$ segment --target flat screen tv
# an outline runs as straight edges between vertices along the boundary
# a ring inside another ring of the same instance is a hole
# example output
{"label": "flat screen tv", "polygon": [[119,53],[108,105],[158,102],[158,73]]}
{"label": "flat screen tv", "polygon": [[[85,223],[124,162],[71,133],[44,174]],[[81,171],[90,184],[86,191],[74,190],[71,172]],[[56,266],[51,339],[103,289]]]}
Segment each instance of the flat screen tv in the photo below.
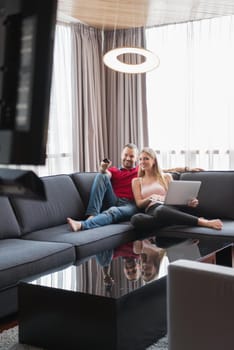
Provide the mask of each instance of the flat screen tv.
{"label": "flat screen tv", "polygon": [[54,38],[57,6],[57,0],[0,0],[0,164],[22,164],[41,165],[45,164],[48,127],[50,95],[53,55]]}

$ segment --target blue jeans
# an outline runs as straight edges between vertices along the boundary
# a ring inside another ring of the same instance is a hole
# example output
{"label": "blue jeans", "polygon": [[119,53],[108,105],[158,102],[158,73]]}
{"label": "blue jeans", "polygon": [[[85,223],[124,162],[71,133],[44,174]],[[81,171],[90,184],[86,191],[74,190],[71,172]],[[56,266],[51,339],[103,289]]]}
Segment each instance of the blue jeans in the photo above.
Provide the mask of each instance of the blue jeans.
{"label": "blue jeans", "polygon": [[99,173],[101,174],[96,174],[91,190],[89,203],[86,211],[86,215],[94,215],[94,217],[85,221],[81,221],[82,229],[85,230],[123,221],[128,220],[138,211],[134,201],[124,198],[118,198],[113,191],[109,175]]}
{"label": "blue jeans", "polygon": [[108,249],[110,250],[106,250],[101,252],[96,255],[97,262],[98,262],[100,266],[105,267],[110,265],[112,260],[114,251],[113,249]]}

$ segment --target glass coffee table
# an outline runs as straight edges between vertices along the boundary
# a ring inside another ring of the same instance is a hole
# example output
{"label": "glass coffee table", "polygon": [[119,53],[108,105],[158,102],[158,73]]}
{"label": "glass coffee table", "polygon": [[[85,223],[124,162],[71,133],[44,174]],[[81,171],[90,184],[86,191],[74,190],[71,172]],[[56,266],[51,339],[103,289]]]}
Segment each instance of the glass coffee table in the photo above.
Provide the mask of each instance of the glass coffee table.
{"label": "glass coffee table", "polygon": [[[19,289],[19,342],[47,349],[92,350],[96,348],[104,350],[127,350],[131,349],[138,350],[144,350],[161,338],[167,333],[166,308],[166,276],[168,263],[173,260],[173,246],[169,249],[159,248],[150,239],[126,244],[113,251],[106,251],[96,256],[90,258],[78,265],[73,265],[37,278],[20,282]],[[191,250],[191,244],[184,245],[180,252],[188,250],[188,254],[183,254],[183,258],[199,258],[196,245],[192,245],[195,250]],[[174,256],[178,259],[178,251]],[[174,247],[175,252],[178,246]]]}

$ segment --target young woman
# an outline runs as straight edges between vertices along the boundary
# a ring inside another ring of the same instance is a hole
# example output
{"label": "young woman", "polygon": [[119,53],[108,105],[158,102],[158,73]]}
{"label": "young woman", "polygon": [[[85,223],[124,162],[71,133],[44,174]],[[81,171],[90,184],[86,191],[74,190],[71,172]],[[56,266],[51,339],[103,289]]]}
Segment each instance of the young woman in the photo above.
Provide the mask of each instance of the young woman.
{"label": "young woman", "polygon": [[[138,177],[132,180],[132,187],[135,200],[138,207],[144,210],[147,215],[138,215],[144,221],[148,215],[155,226],[155,227],[167,225],[175,225],[179,224],[183,225],[196,226],[196,225],[214,229],[221,230],[223,225],[222,221],[218,219],[209,220],[201,217],[194,216],[187,212],[189,208],[195,208],[198,204],[198,200],[195,198],[188,203],[188,208],[182,208],[160,204],[159,202],[164,200],[170,181],[173,181],[172,176],[168,173],[163,173],[158,164],[156,154],[154,150],[150,148],[145,148],[140,152],[139,159],[139,164]],[[134,226],[138,222],[142,225],[142,222],[132,220]]]}
{"label": "young woman", "polygon": [[169,263],[168,259],[166,256],[166,250],[162,248],[158,247],[154,244],[148,239],[145,239],[140,241],[140,240],[134,242],[133,245],[133,249],[136,254],[139,254],[140,258],[140,266],[141,274],[143,281],[147,283],[152,281],[158,278],[162,277],[162,275],[166,274],[166,271],[161,271],[161,274],[160,272],[160,268],[163,261],[163,259],[165,264]]}

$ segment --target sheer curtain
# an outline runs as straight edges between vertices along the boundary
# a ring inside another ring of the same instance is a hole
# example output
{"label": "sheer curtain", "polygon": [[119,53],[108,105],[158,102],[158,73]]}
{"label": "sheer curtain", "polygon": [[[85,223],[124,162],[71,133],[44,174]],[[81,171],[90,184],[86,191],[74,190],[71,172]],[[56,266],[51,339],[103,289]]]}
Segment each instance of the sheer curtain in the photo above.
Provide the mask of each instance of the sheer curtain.
{"label": "sheer curtain", "polygon": [[234,169],[234,141],[232,135],[234,124],[233,112],[234,111],[234,16],[228,16],[195,22],[153,28],[146,30],[147,40],[147,48],[158,54],[160,58],[160,67],[156,70],[147,74],[147,103],[149,122],[149,142],[157,151],[163,167],[178,166],[198,166],[208,169]]}
{"label": "sheer curtain", "polygon": [[40,175],[63,173],[67,173],[72,172],[73,168],[72,153],[72,131],[71,124],[72,126],[71,111],[71,68],[71,30],[69,25],[61,24],[56,26],[54,50],[54,57],[51,94],[49,128],[47,148],[47,159],[46,166],[40,168]]}

